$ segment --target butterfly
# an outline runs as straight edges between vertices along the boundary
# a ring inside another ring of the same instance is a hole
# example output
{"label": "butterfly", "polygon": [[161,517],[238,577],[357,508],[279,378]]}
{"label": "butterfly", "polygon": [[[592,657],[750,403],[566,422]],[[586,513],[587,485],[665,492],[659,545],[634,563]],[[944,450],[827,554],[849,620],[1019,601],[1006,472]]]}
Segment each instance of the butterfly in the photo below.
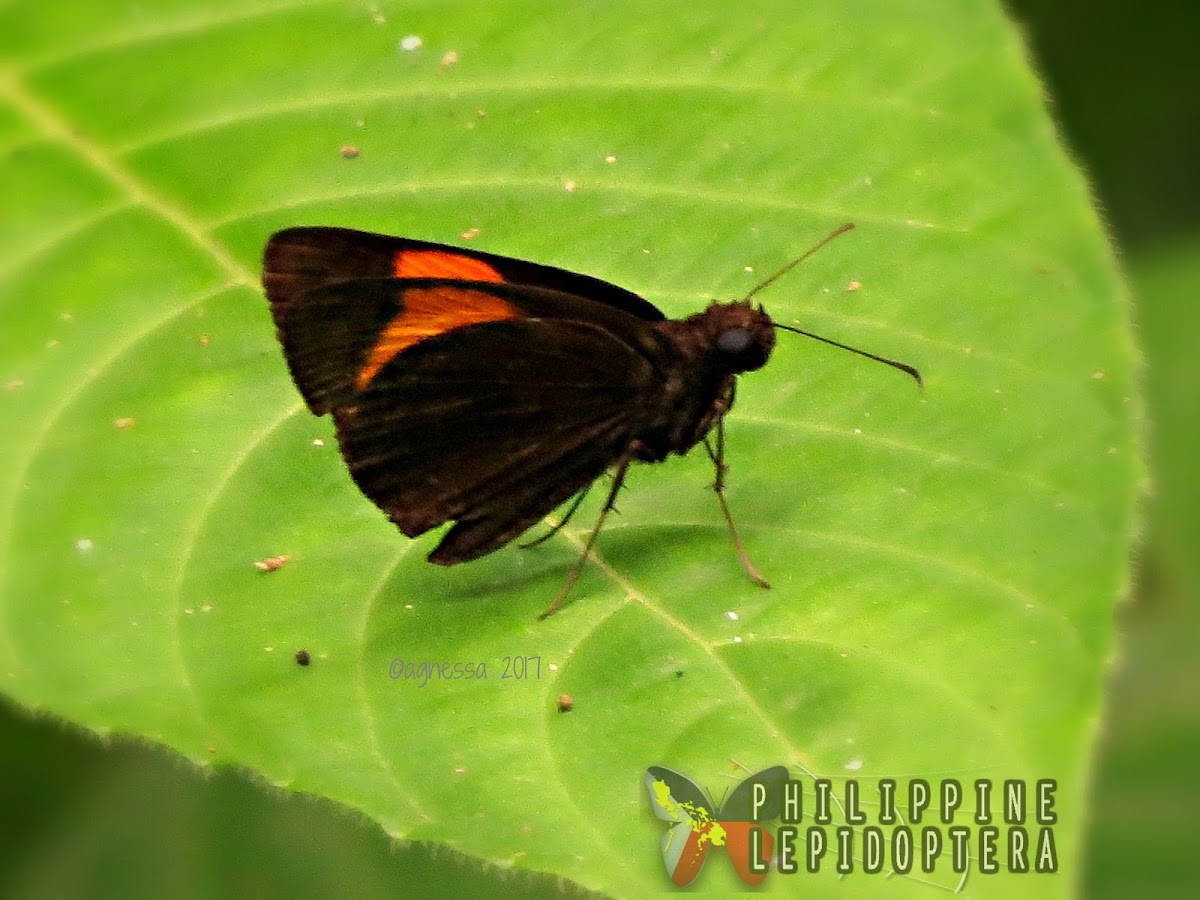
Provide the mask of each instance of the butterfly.
{"label": "butterfly", "polygon": [[653,812],[658,819],[675,823],[662,836],[661,847],[666,870],[673,883],[681,887],[687,886],[700,874],[710,847],[725,846],[738,875],[747,885],[755,887],[763,881],[767,871],[754,871],[751,867],[752,858],[751,831],[757,829],[761,835],[758,858],[763,863],[770,860],[774,844],[773,835],[759,824],[777,819],[782,811],[784,786],[789,778],[787,768],[777,765],[750,776],[737,785],[727,800],[718,809],[695,783],[680,773],[661,767],[651,767],[646,770],[645,783],[649,793]]}
{"label": "butterfly", "polygon": [[655,463],[703,444],[715,465],[715,490],[741,563],[753,581],[768,585],[750,561],[724,498],[724,418],[734,402],[736,376],[763,367],[772,352],[776,329],[792,330],[920,376],[914,368],[773,321],[764,310],[749,303],[753,295],[851,225],[845,225],[737,302],[715,303],[683,320],[670,320],[648,300],[606,281],[541,264],[437,243],[331,227],[293,227],[272,235],[264,250],[263,283],[293,381],[314,415],[332,414],[343,457],[356,484],[410,538],[452,521],[428,559],[441,566],[468,562],[503,547],[574,496],[576,500],[543,540],[560,530],[578,508],[588,487],[605,472],[614,472],[607,500],[576,564],[543,618],[558,610],[578,578],[632,463]]}

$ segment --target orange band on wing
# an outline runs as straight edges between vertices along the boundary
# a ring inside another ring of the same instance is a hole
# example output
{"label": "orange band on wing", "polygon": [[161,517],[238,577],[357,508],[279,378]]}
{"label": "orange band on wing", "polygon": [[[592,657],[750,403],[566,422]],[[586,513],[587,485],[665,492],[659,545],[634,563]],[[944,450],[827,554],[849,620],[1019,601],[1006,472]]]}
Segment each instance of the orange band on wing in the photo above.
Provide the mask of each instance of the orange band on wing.
{"label": "orange band on wing", "polygon": [[422,340],[465,326],[520,317],[522,313],[503,299],[488,293],[448,285],[403,291],[403,311],[393,319],[381,333],[357,376],[356,387],[360,391],[366,388],[375,375],[398,354]]}
{"label": "orange band on wing", "polygon": [[500,283],[505,280],[492,266],[481,260],[465,255],[436,250],[409,250],[399,252],[395,255],[393,270],[396,277],[405,279],[428,278],[437,278]]}

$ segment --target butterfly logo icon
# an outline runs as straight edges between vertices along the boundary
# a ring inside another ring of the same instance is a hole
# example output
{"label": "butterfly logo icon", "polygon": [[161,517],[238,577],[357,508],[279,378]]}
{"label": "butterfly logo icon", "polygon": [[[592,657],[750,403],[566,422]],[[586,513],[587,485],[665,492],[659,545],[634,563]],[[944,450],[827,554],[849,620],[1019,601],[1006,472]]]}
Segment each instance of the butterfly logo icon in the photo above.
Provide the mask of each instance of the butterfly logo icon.
{"label": "butterfly logo icon", "polygon": [[[718,806],[689,778],[670,769],[654,766],[646,770],[645,781],[654,814],[658,819],[674,823],[662,837],[661,845],[665,867],[673,883],[680,887],[688,886],[699,875],[711,846],[724,846],[739,877],[750,887],[759,886],[767,874],[765,868],[756,871],[752,866],[752,848],[758,860],[769,860],[773,850],[773,835],[759,824],[779,818],[782,808],[784,786],[790,778],[784,766],[768,768],[743,780],[722,805]],[[757,849],[751,847],[751,833],[757,829],[762,840]]]}

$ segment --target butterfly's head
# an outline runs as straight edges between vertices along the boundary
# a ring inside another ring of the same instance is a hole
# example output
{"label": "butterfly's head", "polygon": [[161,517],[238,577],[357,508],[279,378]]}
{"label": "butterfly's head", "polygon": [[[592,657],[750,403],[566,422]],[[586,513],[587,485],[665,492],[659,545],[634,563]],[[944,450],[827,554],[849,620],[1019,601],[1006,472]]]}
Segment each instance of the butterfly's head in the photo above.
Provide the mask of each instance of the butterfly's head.
{"label": "butterfly's head", "polygon": [[775,334],[772,320],[761,307],[755,308],[749,302],[715,303],[699,315],[714,358],[722,369],[735,374],[759,369],[766,363],[775,344]]}

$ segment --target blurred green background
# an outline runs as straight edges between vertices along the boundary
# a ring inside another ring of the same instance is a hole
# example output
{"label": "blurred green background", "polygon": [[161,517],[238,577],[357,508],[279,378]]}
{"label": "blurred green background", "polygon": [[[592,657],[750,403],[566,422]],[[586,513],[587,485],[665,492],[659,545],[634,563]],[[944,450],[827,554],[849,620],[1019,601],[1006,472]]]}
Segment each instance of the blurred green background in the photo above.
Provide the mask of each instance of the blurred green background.
{"label": "blurred green background", "polygon": [[[1089,897],[1177,897],[1195,894],[1193,812],[1200,804],[1194,761],[1200,756],[1200,663],[1193,646],[1200,622],[1200,486],[1194,461],[1200,454],[1195,412],[1200,385],[1200,362],[1192,346],[1200,322],[1200,151],[1200,63],[1194,42],[1200,34],[1200,6],[1193,2],[1109,2],[1010,0],[1011,13],[1022,22],[1060,127],[1081,165],[1088,171],[1133,286],[1143,352],[1155,495],[1147,502],[1136,595],[1123,607],[1121,663],[1115,672],[1096,771],[1084,893]],[[119,740],[107,746],[0,704],[0,897],[281,895],[298,896],[576,896],[579,892],[525,876],[492,874],[436,848],[393,848],[378,828],[326,803],[276,792],[237,773],[222,772],[207,778],[164,753]]]}

